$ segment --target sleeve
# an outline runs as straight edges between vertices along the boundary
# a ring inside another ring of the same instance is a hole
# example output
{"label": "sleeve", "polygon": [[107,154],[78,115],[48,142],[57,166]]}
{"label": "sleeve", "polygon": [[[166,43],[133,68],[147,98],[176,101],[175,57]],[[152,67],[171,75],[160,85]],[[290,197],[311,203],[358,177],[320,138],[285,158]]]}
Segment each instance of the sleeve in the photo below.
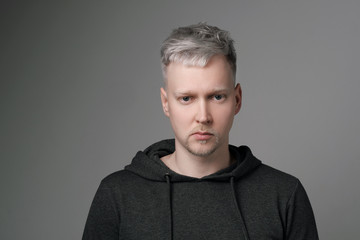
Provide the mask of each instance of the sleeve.
{"label": "sleeve", "polygon": [[120,219],[115,203],[114,192],[110,186],[108,186],[102,181],[96,193],[90,208],[82,238],[82,240],[112,240],[119,239],[119,235]]}
{"label": "sleeve", "polygon": [[315,219],[311,205],[305,190],[299,180],[298,181],[296,187],[292,195],[287,204],[286,237],[287,240],[319,240]]}

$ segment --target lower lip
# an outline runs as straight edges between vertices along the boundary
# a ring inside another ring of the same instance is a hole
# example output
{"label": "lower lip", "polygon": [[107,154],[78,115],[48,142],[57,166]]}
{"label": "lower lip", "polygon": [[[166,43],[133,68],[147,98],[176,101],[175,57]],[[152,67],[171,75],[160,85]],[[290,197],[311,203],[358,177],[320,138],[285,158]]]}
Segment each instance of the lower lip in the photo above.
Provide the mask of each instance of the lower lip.
{"label": "lower lip", "polygon": [[202,141],[210,139],[212,136],[211,134],[196,134],[192,135],[194,136],[196,140],[200,140]]}

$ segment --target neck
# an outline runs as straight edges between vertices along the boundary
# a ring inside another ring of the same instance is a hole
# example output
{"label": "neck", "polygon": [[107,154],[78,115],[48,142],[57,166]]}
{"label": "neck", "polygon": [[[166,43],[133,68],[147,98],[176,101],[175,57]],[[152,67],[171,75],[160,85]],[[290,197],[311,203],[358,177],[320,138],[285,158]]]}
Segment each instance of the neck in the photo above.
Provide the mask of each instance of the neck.
{"label": "neck", "polygon": [[176,147],[176,151],[172,154],[162,158],[163,162],[172,170],[182,175],[198,178],[202,178],[203,177],[214,173],[231,165],[231,158],[227,143],[224,146],[218,149],[213,153],[207,156],[197,156],[180,147]]}

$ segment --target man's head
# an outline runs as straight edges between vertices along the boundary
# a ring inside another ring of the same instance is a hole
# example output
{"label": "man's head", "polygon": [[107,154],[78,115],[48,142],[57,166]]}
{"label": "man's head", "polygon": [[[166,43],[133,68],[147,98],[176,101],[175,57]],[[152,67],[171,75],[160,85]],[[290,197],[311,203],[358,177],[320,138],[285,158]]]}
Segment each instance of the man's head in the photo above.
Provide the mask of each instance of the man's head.
{"label": "man's head", "polygon": [[233,45],[233,41],[230,37],[229,33],[214,26],[211,26],[204,23],[197,24],[184,27],[180,27],[172,31],[170,35],[163,43],[161,49],[161,57],[162,69],[165,80],[167,79],[167,68],[170,63],[173,62],[181,63],[188,66],[195,66],[204,67],[211,58],[215,55],[224,55],[232,70],[235,84],[236,66],[236,53]]}
{"label": "man's head", "polygon": [[161,97],[164,114],[169,117],[175,136],[175,143],[176,151],[186,152],[199,157],[207,157],[214,154],[224,154],[228,149],[228,140],[234,117],[239,112],[241,105],[241,89],[239,84],[235,86],[236,57],[232,41],[225,31],[203,24],[176,29],[164,43],[162,50],[162,56],[164,75],[167,87],[161,89]]}

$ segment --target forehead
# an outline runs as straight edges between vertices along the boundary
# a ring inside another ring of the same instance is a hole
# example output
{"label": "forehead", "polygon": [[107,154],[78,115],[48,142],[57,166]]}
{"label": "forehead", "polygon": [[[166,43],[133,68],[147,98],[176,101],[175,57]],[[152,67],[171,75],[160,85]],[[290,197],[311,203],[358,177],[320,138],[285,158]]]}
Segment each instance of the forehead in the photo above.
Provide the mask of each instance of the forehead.
{"label": "forehead", "polygon": [[204,88],[211,88],[218,89],[231,88],[234,84],[234,77],[230,65],[226,59],[224,55],[214,55],[208,62],[204,67],[198,66],[188,66],[181,63],[175,62],[170,63],[167,68],[166,78],[167,78],[166,84],[168,89],[178,90],[179,88],[182,90],[187,91]]}

